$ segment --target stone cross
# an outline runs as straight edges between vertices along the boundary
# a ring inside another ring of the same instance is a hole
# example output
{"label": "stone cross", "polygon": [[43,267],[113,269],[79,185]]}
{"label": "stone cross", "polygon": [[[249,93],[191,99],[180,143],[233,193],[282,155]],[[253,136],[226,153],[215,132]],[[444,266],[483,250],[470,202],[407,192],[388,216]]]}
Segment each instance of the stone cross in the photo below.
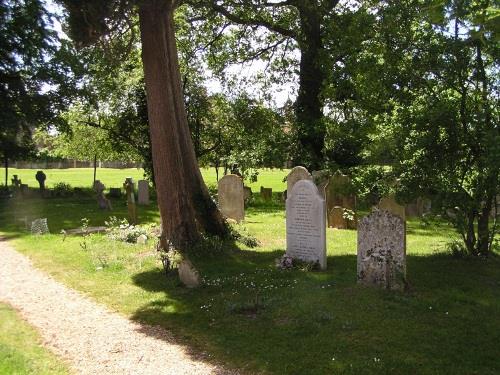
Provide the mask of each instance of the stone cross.
{"label": "stone cross", "polygon": [[359,221],[358,229],[357,250],[357,275],[358,283],[369,285],[374,285],[388,289],[396,289],[401,290],[405,289],[407,284],[406,277],[406,246],[405,223],[400,216],[395,215],[388,211],[384,210],[376,210]]}
{"label": "stone cross", "polygon": [[18,175],[13,175],[13,178],[11,179],[12,183],[17,190],[20,186],[22,182],[19,178],[18,180]]}
{"label": "stone cross", "polygon": [[134,191],[134,184],[132,178],[126,178],[125,182],[124,182],[123,186],[126,192],[127,201],[128,215],[129,223],[134,225],[137,224],[137,218],[135,198]]}
{"label": "stone cross", "polygon": [[[326,197],[328,227],[340,229],[355,229],[357,225],[357,220],[355,212],[356,208],[356,196],[351,192],[352,188],[351,179],[347,176],[340,173],[341,172],[337,172],[332,176],[330,177],[327,184],[324,189]],[[354,215],[352,220],[348,219],[343,211],[340,217],[338,207],[342,208],[342,211],[348,210],[352,211]]]}
{"label": "stone cross", "polygon": [[41,191],[45,190],[45,184],[46,176],[44,172],[40,170],[39,172],[38,170],[35,176],[35,177],[39,184],[39,187]]}
{"label": "stone cross", "polygon": [[310,180],[312,181],[313,179],[311,175],[305,167],[299,166],[295,166],[290,172],[287,176],[286,180],[287,182],[287,192],[291,192],[296,182],[304,179],[306,180]]}
{"label": "stone cross", "polygon": [[96,180],[94,183],[94,189],[96,192],[97,196],[97,200],[99,208],[102,209],[112,210],[111,204],[109,200],[106,198],[104,194],[105,186],[100,180]]}
{"label": "stone cross", "polygon": [[239,222],[243,220],[245,215],[244,208],[244,193],[243,180],[237,175],[230,174],[221,178],[218,183],[218,201],[220,210],[224,217],[235,220]]}
{"label": "stone cross", "polygon": [[141,205],[148,205],[150,204],[149,191],[149,185],[148,181],[144,180],[139,180],[138,183],[138,204]]}
{"label": "stone cross", "polygon": [[286,202],[286,241],[287,245],[286,254],[293,258],[299,259],[308,262],[318,263],[322,270],[326,269],[327,264],[326,257],[326,207],[324,199],[321,197],[316,186],[312,181],[304,179],[296,182],[291,192],[288,192],[288,196]]}

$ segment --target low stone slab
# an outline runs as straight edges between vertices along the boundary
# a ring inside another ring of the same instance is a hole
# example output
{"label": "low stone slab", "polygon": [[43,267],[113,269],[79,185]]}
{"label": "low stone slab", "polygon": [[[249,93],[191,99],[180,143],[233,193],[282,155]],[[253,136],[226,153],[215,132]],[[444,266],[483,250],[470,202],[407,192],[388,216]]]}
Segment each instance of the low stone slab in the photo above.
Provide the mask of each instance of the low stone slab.
{"label": "low stone slab", "polygon": [[190,261],[184,258],[179,265],[178,270],[178,274],[181,281],[187,288],[195,288],[201,285],[201,281],[200,276],[198,272]]}
{"label": "low stone slab", "polygon": [[64,234],[66,235],[81,236],[88,234],[102,233],[106,232],[108,228],[104,226],[97,226],[95,227],[88,227],[84,229],[82,228],[78,228],[74,229],[64,230]]}

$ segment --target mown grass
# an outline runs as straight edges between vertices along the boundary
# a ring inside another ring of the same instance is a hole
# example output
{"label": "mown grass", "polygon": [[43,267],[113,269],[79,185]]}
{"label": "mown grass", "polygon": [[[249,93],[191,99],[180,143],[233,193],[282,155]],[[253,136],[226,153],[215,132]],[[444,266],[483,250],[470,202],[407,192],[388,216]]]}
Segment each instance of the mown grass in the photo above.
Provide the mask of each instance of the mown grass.
{"label": "mown grass", "polygon": [[[72,186],[86,188],[91,186],[93,181],[93,168],[71,168],[69,169],[45,169],[43,170],[47,177],[45,186],[52,187],[57,183],[63,182]],[[260,190],[260,186],[268,187],[272,188],[274,192],[283,192],[286,188],[286,184],[283,180],[289,172],[289,170],[269,169],[260,169],[257,181],[255,182],[245,181],[245,184],[251,187],[255,193]],[[142,169],[133,168],[123,169],[97,168],[97,179],[101,180],[107,188],[114,187],[122,187],[124,181],[126,177],[132,177],[136,181],[143,179],[144,173]],[[11,168],[9,171],[9,182],[13,175],[17,174],[22,181],[32,187],[38,187],[38,183],[35,178],[36,169],[19,169]],[[216,186],[217,182],[215,168],[201,168],[205,183]],[[224,174],[221,168],[219,178]]]}
{"label": "mown grass", "polygon": [[[18,250],[32,258],[34,264],[64,283],[91,296],[134,320],[163,326],[174,333],[178,341],[187,345],[196,352],[208,353],[215,362],[252,372],[283,374],[497,374],[500,370],[500,263],[498,256],[487,259],[456,259],[445,253],[445,245],[454,235],[450,227],[439,221],[426,224],[414,219],[408,222],[408,275],[410,290],[404,293],[367,288],[356,284],[356,231],[327,229],[328,253],[328,268],[327,272],[278,271],[273,264],[285,251],[284,204],[276,200],[272,205],[256,204],[247,209],[244,229],[259,239],[261,246],[251,249],[239,244],[227,243],[224,254],[211,254],[194,259],[205,279],[205,286],[192,290],[182,287],[174,273],[166,278],[152,245],[126,244],[112,241],[102,235],[94,235],[87,239],[87,250],[81,250],[82,239],[55,234],[39,237],[30,236],[14,223],[14,215],[36,210],[38,215],[47,216],[53,234],[63,228],[78,227],[81,217],[88,217],[92,225],[102,224],[109,214],[98,210],[93,199],[4,201],[0,215],[0,230],[10,237]],[[158,221],[158,216],[153,204],[138,211],[143,223]],[[125,216],[125,206],[114,203],[116,216]],[[107,264],[102,268],[103,255]]]}
{"label": "mown grass", "polygon": [[41,340],[37,332],[17,315],[16,311],[6,304],[0,303],[0,374],[6,375],[51,374],[69,374],[68,370],[65,364],[40,344]]}

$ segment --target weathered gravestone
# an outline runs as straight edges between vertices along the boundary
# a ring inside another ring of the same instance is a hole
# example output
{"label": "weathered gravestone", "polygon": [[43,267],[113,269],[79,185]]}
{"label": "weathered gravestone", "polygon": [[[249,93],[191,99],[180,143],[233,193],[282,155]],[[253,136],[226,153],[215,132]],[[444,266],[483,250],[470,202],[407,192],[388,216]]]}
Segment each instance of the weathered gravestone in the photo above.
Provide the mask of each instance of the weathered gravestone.
{"label": "weathered gravestone", "polygon": [[19,189],[20,186],[22,182],[19,178],[18,180],[18,175],[13,175],[13,178],[11,179],[12,185],[13,185],[15,189]]}
{"label": "weathered gravestone", "polygon": [[226,218],[235,220],[240,223],[244,218],[244,191],[242,179],[238,175],[229,174],[220,179],[218,183],[218,201],[221,212]]}
{"label": "weathered gravestone", "polygon": [[250,201],[252,197],[252,191],[250,187],[244,186],[244,202],[246,203],[250,202]]}
{"label": "weathered gravestone", "polygon": [[34,235],[39,235],[48,234],[49,232],[48,224],[47,222],[47,218],[41,218],[34,220],[31,224],[31,233]]}
{"label": "weathered gravestone", "polygon": [[305,167],[300,166],[296,166],[291,170],[286,179],[287,181],[287,192],[291,192],[295,183],[301,180],[310,180],[312,181],[313,179],[311,175]]}
{"label": "weathered gravestone", "polygon": [[140,180],[139,182],[138,180],[138,204],[141,205],[149,205],[150,201],[149,196],[149,185],[148,181],[144,180]]}
{"label": "weathered gravestone", "polygon": [[45,189],[46,174],[42,171],[37,171],[35,177],[39,184],[40,191],[42,191],[42,193]]}
{"label": "weathered gravestone", "polygon": [[112,207],[110,202],[104,195],[105,186],[100,180],[96,180],[94,183],[94,189],[97,195],[97,200],[99,208],[102,209],[112,210]]}
{"label": "weathered gravestone", "polygon": [[187,288],[194,288],[198,287],[201,283],[201,281],[199,273],[190,261],[186,259],[181,261],[178,267],[178,274],[181,281]]}
{"label": "weathered gravestone", "polygon": [[395,215],[397,215],[403,219],[403,221],[406,221],[406,213],[405,206],[398,204],[393,195],[391,195],[387,197],[383,197],[379,202],[378,206],[379,210],[386,210],[394,214]]}
{"label": "weathered gravestone", "polygon": [[260,191],[261,198],[266,201],[271,201],[272,199],[272,188],[266,188],[261,186]]}
{"label": "weathered gravestone", "polygon": [[133,178],[126,178],[126,179],[123,185],[126,192],[127,201],[128,215],[128,220],[130,224],[137,224],[137,220],[136,207],[134,191],[134,185],[132,179]]}
{"label": "weathered gravestone", "polygon": [[357,252],[357,278],[359,283],[367,285],[374,285],[389,289],[403,289],[407,286],[406,277],[406,246],[405,223],[402,218],[385,210],[377,210],[360,220],[358,227]]}
{"label": "weathered gravestone", "polygon": [[[328,227],[340,229],[355,229],[357,224],[356,209],[356,198],[352,191],[352,184],[349,177],[338,172],[336,172],[328,181],[325,190],[327,209],[327,213]],[[341,216],[339,217],[338,207],[341,207],[343,211]],[[348,211],[350,211],[350,215],[348,215]]]}
{"label": "weathered gravestone", "polygon": [[318,263],[321,269],[326,269],[326,244],[325,201],[321,197],[315,184],[309,180],[301,180],[296,182],[291,192],[289,192],[286,202],[286,237],[287,247],[286,254],[293,258],[299,259],[307,262]]}

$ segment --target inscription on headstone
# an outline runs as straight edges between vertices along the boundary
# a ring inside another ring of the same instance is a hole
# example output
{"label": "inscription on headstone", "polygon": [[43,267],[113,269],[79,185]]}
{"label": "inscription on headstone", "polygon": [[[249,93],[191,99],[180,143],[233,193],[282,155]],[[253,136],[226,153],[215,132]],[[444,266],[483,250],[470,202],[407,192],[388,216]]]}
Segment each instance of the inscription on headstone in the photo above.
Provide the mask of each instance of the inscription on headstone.
{"label": "inscription on headstone", "polygon": [[149,196],[149,185],[148,181],[144,180],[139,180],[138,183],[138,204],[141,205],[149,205],[150,201]]}
{"label": "inscription on headstone", "polygon": [[287,248],[286,252],[289,256],[309,262],[318,262],[321,269],[326,269],[326,214],[325,201],[321,197],[315,184],[309,180],[301,180],[296,182],[286,201],[286,234]]}
{"label": "inscription on headstone", "polygon": [[376,210],[361,220],[358,226],[357,255],[357,276],[359,284],[374,285],[389,289],[404,289],[406,286],[406,246],[405,223],[402,218],[385,210]]}
{"label": "inscription on headstone", "polygon": [[239,176],[230,174],[225,176],[218,181],[218,200],[220,209],[224,217],[235,220],[240,223],[244,218],[244,194],[243,181]]}

